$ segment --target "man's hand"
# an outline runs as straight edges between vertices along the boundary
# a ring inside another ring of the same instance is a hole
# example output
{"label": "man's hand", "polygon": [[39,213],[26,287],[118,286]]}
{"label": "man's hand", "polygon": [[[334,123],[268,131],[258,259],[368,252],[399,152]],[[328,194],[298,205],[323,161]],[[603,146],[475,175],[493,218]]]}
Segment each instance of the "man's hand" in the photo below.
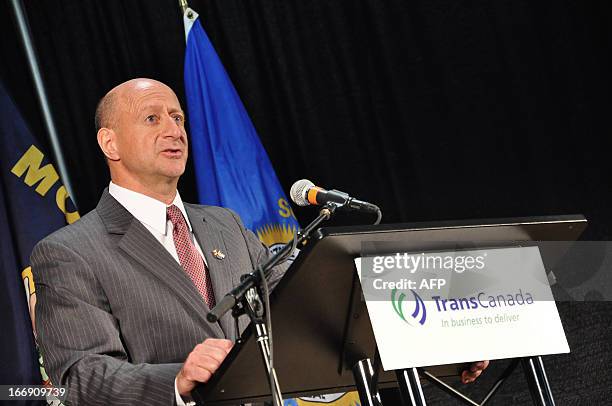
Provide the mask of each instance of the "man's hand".
{"label": "man's hand", "polygon": [[181,396],[188,396],[199,382],[204,383],[208,381],[223,361],[233,346],[233,342],[225,339],[215,339],[209,338],[194,347],[192,351],[188,356],[177,376],[176,380],[177,390]]}
{"label": "man's hand", "polygon": [[471,364],[469,369],[462,371],[461,376],[462,383],[466,384],[472,382],[480,376],[482,372],[488,367],[490,361],[486,360],[484,361],[475,362]]}

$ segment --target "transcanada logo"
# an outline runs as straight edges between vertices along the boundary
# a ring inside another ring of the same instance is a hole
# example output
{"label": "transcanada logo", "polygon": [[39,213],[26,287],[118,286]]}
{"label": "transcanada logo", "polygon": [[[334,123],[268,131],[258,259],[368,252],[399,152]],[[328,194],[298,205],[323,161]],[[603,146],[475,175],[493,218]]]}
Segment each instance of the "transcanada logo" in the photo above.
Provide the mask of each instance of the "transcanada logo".
{"label": "transcanada logo", "polygon": [[[442,312],[462,310],[467,310],[507,307],[530,305],[534,303],[533,295],[520,289],[517,293],[500,294],[496,296],[482,292],[468,298],[443,298],[439,296],[432,296],[432,299],[435,303],[437,312]],[[416,327],[424,325],[427,319],[427,309],[423,300],[415,291],[411,289],[412,297],[394,288],[391,292],[391,301],[394,311],[403,321],[412,326]]]}
{"label": "transcanada logo", "polygon": [[424,325],[427,317],[427,311],[424,302],[418,294],[414,290],[410,290],[414,298],[414,310],[409,315],[404,313],[404,307],[411,307],[406,299],[406,294],[402,293],[398,294],[397,289],[393,289],[391,293],[391,302],[395,311],[400,318],[407,323],[412,326]]}
{"label": "transcanada logo", "polygon": [[491,308],[529,305],[534,303],[531,293],[527,292],[523,293],[521,289],[516,293],[501,294],[496,296],[481,292],[478,295],[467,298],[449,298],[445,299],[438,296],[431,296],[436,304],[437,311],[441,312],[461,310],[472,310],[480,308]]}

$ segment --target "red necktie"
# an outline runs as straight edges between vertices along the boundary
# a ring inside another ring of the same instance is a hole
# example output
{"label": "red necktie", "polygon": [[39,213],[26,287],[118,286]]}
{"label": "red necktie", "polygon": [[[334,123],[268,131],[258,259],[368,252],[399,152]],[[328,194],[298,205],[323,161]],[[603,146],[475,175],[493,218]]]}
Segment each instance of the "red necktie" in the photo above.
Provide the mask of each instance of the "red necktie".
{"label": "red necktie", "polygon": [[202,257],[191,240],[189,229],[180,209],[176,205],[167,206],[167,216],[173,224],[173,237],[180,264],[193,282],[197,289],[204,299],[209,308],[215,307],[215,299],[209,274]]}

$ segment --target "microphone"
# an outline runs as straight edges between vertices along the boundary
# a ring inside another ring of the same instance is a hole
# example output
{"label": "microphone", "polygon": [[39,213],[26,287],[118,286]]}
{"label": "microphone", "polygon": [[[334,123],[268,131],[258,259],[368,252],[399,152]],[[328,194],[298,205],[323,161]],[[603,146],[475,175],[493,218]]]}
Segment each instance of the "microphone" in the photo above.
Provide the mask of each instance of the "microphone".
{"label": "microphone", "polygon": [[344,209],[362,211],[372,213],[376,213],[380,212],[379,207],[373,204],[350,197],[348,194],[337,190],[327,190],[316,186],[310,181],[306,179],[295,181],[290,190],[290,196],[292,201],[299,206],[316,205],[324,205],[329,203],[333,203]]}

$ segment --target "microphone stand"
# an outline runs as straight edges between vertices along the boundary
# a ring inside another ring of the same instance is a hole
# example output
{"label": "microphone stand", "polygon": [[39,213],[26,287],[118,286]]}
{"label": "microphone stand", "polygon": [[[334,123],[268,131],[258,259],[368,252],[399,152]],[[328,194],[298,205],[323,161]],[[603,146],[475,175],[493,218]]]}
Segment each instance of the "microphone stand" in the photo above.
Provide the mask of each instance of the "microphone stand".
{"label": "microphone stand", "polygon": [[262,276],[267,279],[271,273],[271,269],[292,252],[295,247],[301,246],[308,241],[312,232],[324,221],[330,219],[337,208],[342,205],[329,202],[321,209],[318,216],[305,228],[297,232],[293,240],[272,256],[255,270],[241,277],[241,283],[228,292],[206,316],[207,320],[212,323],[216,322],[231,309],[237,325],[239,316],[246,313],[252,322],[252,328],[262,355],[272,394],[273,404],[282,404],[282,394],[275,371],[271,362],[272,357],[269,339],[269,333],[265,322],[266,318],[265,310],[261,298],[261,293],[263,281]]}

